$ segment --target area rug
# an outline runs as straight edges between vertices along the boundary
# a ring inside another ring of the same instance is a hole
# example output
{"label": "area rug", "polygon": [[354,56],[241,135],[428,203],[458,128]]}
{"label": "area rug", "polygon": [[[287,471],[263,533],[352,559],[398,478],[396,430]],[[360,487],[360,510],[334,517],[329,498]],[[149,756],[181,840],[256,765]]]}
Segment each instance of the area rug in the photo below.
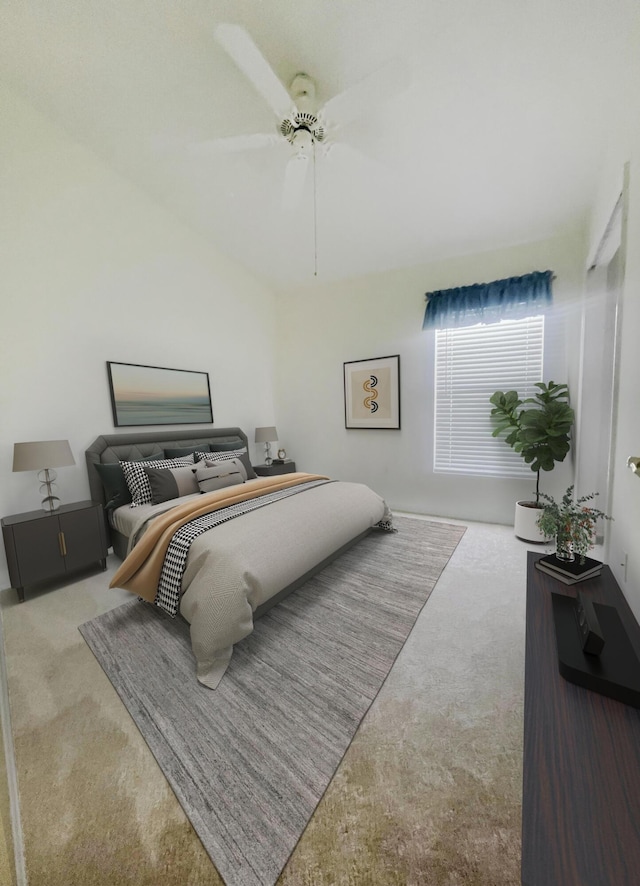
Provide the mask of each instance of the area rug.
{"label": "area rug", "polygon": [[196,682],[187,624],[167,618],[135,599],[80,626],[81,632],[136,723],[227,886],[273,886],[331,780],[360,723],[377,694],[447,562],[463,534],[464,526],[396,518],[397,533],[372,533],[257,622],[253,634],[237,645],[225,677],[214,693]]}

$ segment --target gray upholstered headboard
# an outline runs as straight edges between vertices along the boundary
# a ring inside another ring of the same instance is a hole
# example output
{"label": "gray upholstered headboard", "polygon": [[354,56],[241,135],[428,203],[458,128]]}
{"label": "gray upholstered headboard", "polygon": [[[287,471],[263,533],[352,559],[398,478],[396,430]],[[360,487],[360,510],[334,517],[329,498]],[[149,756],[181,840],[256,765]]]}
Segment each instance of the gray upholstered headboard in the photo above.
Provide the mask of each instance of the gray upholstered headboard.
{"label": "gray upholstered headboard", "polygon": [[94,467],[95,463],[111,463],[123,460],[130,461],[157,454],[160,458],[164,458],[164,449],[195,446],[200,443],[238,443],[238,447],[248,446],[248,438],[240,428],[211,428],[200,430],[160,431],[143,433],[135,432],[103,435],[98,437],[85,452],[91,496],[92,501],[106,504],[103,483]]}

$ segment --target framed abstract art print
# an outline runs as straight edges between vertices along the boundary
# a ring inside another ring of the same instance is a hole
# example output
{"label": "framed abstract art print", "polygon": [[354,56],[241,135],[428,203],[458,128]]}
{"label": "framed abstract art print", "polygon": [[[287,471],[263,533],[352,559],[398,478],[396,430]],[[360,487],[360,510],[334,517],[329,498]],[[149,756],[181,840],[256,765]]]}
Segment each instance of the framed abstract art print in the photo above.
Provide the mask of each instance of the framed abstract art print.
{"label": "framed abstract art print", "polygon": [[345,428],[384,429],[400,429],[400,359],[399,355],[344,362],[344,382]]}

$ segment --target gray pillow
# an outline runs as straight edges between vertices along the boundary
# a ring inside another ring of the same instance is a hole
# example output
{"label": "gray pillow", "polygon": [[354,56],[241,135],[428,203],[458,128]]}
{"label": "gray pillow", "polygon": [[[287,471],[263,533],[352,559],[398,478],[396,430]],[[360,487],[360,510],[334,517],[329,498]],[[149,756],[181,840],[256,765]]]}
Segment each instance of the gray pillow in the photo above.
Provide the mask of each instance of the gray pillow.
{"label": "gray pillow", "polygon": [[211,452],[218,452],[236,450],[242,447],[242,444],[239,440],[234,442],[221,442],[211,443],[207,446]]}
{"label": "gray pillow", "polygon": [[146,473],[146,467],[155,468],[174,468],[194,464],[194,458],[192,454],[191,456],[169,460],[165,459],[154,460],[146,463],[141,462],[125,461],[121,463],[126,482],[132,497],[131,507],[143,504],[152,504],[151,488],[148,475]]}
{"label": "gray pillow", "polygon": [[[120,462],[114,462],[112,463],[96,463],[95,468],[101,479],[103,484],[107,501],[105,508],[109,510],[131,502],[132,498]],[[155,456],[142,457],[142,461],[149,461],[155,458]]]}
{"label": "gray pillow", "polygon": [[200,492],[204,493],[213,491],[233,485],[242,485],[246,477],[244,466],[239,459],[229,459],[218,462],[209,462],[204,466],[196,466],[195,475]]}
{"label": "gray pillow", "polygon": [[150,483],[153,504],[157,504],[187,495],[200,492],[192,465],[173,468],[144,468]]}
{"label": "gray pillow", "polygon": [[203,448],[200,446],[192,446],[190,447],[184,447],[164,449],[164,457],[167,459],[178,458],[191,455],[195,455],[196,450]]}

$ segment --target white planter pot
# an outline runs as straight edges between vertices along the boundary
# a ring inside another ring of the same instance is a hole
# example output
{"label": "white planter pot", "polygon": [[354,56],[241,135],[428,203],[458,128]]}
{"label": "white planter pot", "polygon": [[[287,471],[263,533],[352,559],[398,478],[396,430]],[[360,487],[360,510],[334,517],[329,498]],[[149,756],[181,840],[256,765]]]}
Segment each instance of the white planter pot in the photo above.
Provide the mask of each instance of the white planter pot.
{"label": "white planter pot", "polygon": [[541,507],[530,501],[517,501],[515,507],[514,529],[516,537],[522,540],[533,543],[545,543],[547,540],[541,532],[537,525],[537,521],[542,511]]}

